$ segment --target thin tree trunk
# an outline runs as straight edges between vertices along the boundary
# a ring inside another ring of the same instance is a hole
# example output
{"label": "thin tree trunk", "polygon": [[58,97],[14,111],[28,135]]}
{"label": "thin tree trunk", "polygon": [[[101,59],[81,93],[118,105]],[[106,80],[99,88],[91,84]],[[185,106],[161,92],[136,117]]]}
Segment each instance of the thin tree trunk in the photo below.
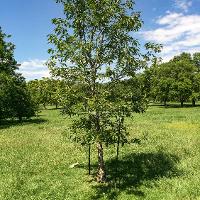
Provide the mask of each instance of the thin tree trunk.
{"label": "thin tree trunk", "polygon": [[167,101],[165,99],[164,101],[164,105],[166,108],[167,104]]}
{"label": "thin tree trunk", "polygon": [[117,148],[116,161],[117,161],[116,168],[116,173],[117,171],[118,164],[119,154],[119,149],[120,141],[121,127],[121,119],[119,119],[119,124],[117,125],[119,125],[118,129],[118,133],[116,134],[118,134],[117,139]]}
{"label": "thin tree trunk", "polygon": [[192,106],[195,107],[196,105],[195,99],[192,99]]}
{"label": "thin tree trunk", "polygon": [[115,151],[117,151],[116,158],[116,167],[115,165],[116,169],[114,170],[116,170],[115,174],[116,172],[115,177],[115,190],[117,186],[116,183],[117,185],[118,168],[119,162],[118,164],[119,158],[119,149],[120,141],[120,137],[118,136],[117,146],[117,150]]}
{"label": "thin tree trunk", "polygon": [[116,159],[118,163],[119,157],[119,147],[120,139],[118,135],[117,148],[117,152]]}
{"label": "thin tree trunk", "polygon": [[183,103],[185,102],[181,101],[181,107],[183,107]]}
{"label": "thin tree trunk", "polygon": [[97,182],[102,182],[100,183],[105,182],[106,182],[106,176],[105,167],[103,155],[103,150],[102,143],[98,142],[97,144],[98,156],[98,165],[97,178]]}
{"label": "thin tree trunk", "polygon": [[89,143],[88,154],[88,172],[90,176],[91,172],[91,164],[90,160],[92,159],[90,159],[91,155],[91,145]]}
{"label": "thin tree trunk", "polygon": [[19,121],[21,124],[22,120],[22,116],[17,117],[19,118]]}

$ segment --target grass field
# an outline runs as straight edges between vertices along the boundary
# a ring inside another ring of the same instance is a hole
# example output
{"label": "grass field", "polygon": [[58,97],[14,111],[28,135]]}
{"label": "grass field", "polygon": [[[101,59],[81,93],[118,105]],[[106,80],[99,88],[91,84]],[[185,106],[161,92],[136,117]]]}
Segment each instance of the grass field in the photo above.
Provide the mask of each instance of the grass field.
{"label": "grass field", "polygon": [[[54,200],[75,199],[81,199],[85,200],[90,199],[131,199],[180,200],[190,200],[200,199],[200,107],[172,108],[167,108],[156,106],[151,106],[145,114],[136,114],[131,118],[127,120],[131,137],[141,138],[141,143],[125,145],[120,151],[120,161],[118,164],[118,177],[115,179],[115,148],[111,146],[108,150],[105,146],[105,158],[110,182],[106,184],[97,184],[94,180],[94,176],[87,176],[87,154],[85,149],[76,144],[72,143],[64,136],[71,120],[59,115],[59,110],[43,110],[39,117],[21,124],[5,122],[0,125],[0,199],[4,200],[8,199],[16,200],[20,199],[35,200],[40,200],[50,199]],[[96,150],[93,146],[92,161],[93,173],[95,173],[96,167]],[[75,162],[80,162],[77,167],[72,168],[68,167]]]}

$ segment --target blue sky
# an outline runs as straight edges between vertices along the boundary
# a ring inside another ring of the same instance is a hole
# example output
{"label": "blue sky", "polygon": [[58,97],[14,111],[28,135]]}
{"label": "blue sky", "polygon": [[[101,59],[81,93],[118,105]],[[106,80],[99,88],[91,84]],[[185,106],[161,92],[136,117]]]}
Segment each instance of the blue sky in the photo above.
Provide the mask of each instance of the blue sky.
{"label": "blue sky", "polygon": [[[52,33],[53,27],[50,20],[55,17],[62,17],[62,7],[53,0],[2,0],[0,8],[0,25],[5,33],[12,35],[11,41],[16,45],[15,56],[16,60],[21,63],[20,72],[29,80],[45,76],[49,76],[47,67],[44,64],[49,56],[47,52],[48,48],[47,37],[48,33]],[[135,9],[142,12],[142,17],[144,24],[138,35],[142,42],[149,41],[153,41],[165,45],[161,54],[165,62],[173,56],[185,51],[193,53],[193,52],[200,51],[200,0],[136,0],[136,5]]]}

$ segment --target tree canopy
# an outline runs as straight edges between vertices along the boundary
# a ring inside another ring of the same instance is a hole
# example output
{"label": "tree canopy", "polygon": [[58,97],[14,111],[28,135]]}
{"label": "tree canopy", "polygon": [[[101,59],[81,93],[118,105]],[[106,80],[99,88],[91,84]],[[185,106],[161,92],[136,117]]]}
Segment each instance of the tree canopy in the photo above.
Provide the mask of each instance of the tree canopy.
{"label": "tree canopy", "polygon": [[149,89],[151,98],[157,101],[165,102],[164,103],[165,106],[168,101],[179,101],[183,107],[183,103],[191,100],[193,105],[195,105],[195,101],[199,99],[200,92],[200,88],[199,59],[199,53],[194,53],[193,56],[189,53],[183,53],[171,59],[170,61],[152,66],[144,71],[143,80],[143,84],[147,83],[152,86]]}
{"label": "tree canopy", "polygon": [[14,118],[18,118],[21,121],[23,117],[29,117],[34,116],[35,112],[35,107],[31,99],[31,97],[26,87],[26,83],[24,78],[18,73],[14,70],[18,69],[17,61],[14,58],[14,51],[15,47],[12,43],[8,42],[6,42],[6,38],[11,37],[9,36],[8,36],[2,32],[1,27],[0,30],[0,119]]}

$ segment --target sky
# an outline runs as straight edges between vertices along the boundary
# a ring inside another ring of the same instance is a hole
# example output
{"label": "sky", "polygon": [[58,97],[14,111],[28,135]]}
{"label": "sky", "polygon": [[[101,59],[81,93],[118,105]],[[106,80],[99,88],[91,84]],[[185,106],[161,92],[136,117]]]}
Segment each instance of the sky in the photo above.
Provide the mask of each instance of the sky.
{"label": "sky", "polygon": [[[53,32],[53,26],[51,22],[51,18],[62,17],[63,15],[63,10],[61,5],[56,3],[55,0],[1,0],[0,9],[0,25],[5,33],[12,35],[11,41],[16,45],[15,54],[15,58],[21,65],[19,71],[27,80],[38,79],[49,76],[48,68],[45,66],[45,62],[48,60],[49,56],[47,52],[49,45],[47,41],[47,35]],[[200,0],[135,0],[135,10],[141,12],[141,17],[144,23],[142,29],[136,34],[142,43],[150,41],[163,44],[163,49],[160,55],[163,59],[164,62],[181,53],[182,52],[188,52],[192,53],[200,51]]]}

